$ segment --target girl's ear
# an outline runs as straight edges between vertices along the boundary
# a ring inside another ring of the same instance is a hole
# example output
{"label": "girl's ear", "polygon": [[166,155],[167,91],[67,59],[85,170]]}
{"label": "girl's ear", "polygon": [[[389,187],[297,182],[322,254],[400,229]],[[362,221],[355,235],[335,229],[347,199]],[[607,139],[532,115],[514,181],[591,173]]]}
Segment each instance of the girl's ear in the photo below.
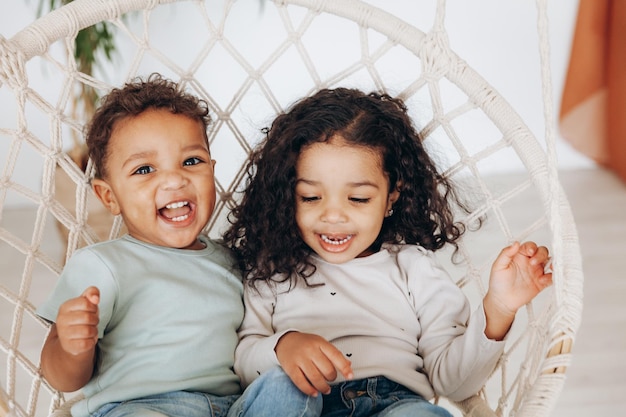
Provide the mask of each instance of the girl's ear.
{"label": "girl's ear", "polygon": [[92,187],[95,193],[98,198],[110,212],[114,215],[118,215],[121,211],[114,192],[110,185],[104,180],[100,179],[92,179]]}
{"label": "girl's ear", "polygon": [[399,199],[400,193],[401,183],[397,183],[393,190],[389,193],[387,210],[391,210],[394,203]]}

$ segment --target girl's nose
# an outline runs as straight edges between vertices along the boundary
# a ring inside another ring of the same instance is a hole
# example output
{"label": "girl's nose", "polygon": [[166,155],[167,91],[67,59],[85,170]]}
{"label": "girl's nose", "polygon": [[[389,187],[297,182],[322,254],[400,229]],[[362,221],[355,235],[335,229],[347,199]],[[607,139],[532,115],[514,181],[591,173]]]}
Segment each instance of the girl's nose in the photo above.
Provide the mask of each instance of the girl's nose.
{"label": "girl's nose", "polygon": [[332,223],[343,223],[347,221],[347,216],[345,212],[340,205],[334,204],[327,204],[323,209],[321,219],[323,222]]}

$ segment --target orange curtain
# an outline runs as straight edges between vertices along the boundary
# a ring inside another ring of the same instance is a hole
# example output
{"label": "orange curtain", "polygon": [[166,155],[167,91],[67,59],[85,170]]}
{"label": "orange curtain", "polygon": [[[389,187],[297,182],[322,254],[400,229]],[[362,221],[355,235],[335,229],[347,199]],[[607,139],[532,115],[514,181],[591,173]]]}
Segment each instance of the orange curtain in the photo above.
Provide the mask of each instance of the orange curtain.
{"label": "orange curtain", "polygon": [[602,165],[614,171],[622,180],[626,182],[626,0],[580,0],[570,59],[562,99],[560,113],[560,134],[577,149]]}

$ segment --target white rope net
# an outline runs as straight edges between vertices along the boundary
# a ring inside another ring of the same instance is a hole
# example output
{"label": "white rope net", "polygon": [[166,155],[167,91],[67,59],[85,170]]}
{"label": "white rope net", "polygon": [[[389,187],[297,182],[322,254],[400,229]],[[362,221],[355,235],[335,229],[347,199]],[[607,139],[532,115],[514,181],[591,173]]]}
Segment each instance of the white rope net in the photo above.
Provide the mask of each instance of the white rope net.
{"label": "white rope net", "polygon": [[[99,204],[91,195],[88,181],[91,165],[83,172],[65,152],[82,136],[83,119],[72,103],[81,84],[91,86],[102,94],[132,78],[158,72],[178,82],[210,103],[214,124],[209,136],[215,159],[218,200],[214,216],[206,231],[217,237],[244,177],[243,166],[249,151],[278,111],[321,87],[346,86],[367,90],[382,90],[404,98],[430,149],[442,155],[440,164],[445,173],[480,198],[473,214],[467,220],[486,214],[487,221],[479,231],[466,234],[461,243],[463,265],[450,264],[450,252],[442,251],[441,260],[474,305],[485,293],[490,265],[498,250],[514,240],[533,240],[551,245],[555,284],[519,313],[497,369],[479,396],[458,405],[467,416],[548,416],[560,392],[581,313],[582,277],[578,240],[571,212],[558,181],[550,121],[547,125],[547,153],[509,104],[449,47],[444,23],[445,1],[432,2],[433,23],[423,30],[372,6],[355,0],[278,0],[272,1],[190,0],[78,0],[34,22],[9,40],[0,36],[0,95],[12,102],[10,118],[0,124],[0,268],[18,264],[21,274],[2,274],[0,285],[0,383],[6,392],[5,407],[18,416],[49,415],[66,400],[51,389],[39,373],[39,353],[48,328],[33,312],[45,294],[52,288],[65,260],[80,246],[120,234],[121,222],[101,217]],[[75,36],[79,30],[104,20],[113,23],[119,52],[111,69],[88,75],[78,72],[73,57]],[[504,157],[520,172],[505,185],[489,168]],[[539,24],[542,56],[547,55],[545,1],[539,1]],[[34,172],[41,178],[36,187],[23,183],[20,172]],[[545,103],[551,102],[549,72],[543,74]],[[44,83],[28,76],[37,70],[47,75]],[[22,204],[34,210],[8,210]],[[551,107],[547,105],[546,118],[551,121]],[[480,133],[473,127],[478,120]]]}

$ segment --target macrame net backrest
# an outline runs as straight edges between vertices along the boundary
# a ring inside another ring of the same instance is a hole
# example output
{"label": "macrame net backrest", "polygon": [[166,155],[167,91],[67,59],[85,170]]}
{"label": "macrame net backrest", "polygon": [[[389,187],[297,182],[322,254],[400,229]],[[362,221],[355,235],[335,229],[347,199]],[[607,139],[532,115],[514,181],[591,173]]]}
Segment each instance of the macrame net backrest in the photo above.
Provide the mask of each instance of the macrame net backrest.
{"label": "macrame net backrest", "polygon": [[[279,0],[262,2],[143,0],[79,0],[48,14],[9,39],[0,37],[0,94],[13,102],[11,119],[0,126],[0,251],[23,268],[20,276],[3,276],[0,286],[0,311],[5,330],[0,336],[0,375],[6,375],[1,384],[6,392],[3,407],[20,416],[48,415],[67,400],[50,388],[39,372],[39,352],[49,327],[33,313],[43,293],[52,288],[65,260],[80,246],[123,233],[120,220],[101,219],[89,186],[90,164],[84,172],[65,152],[81,139],[84,119],[72,102],[81,85],[91,86],[102,94],[128,80],[158,71],[210,102],[214,124],[209,136],[216,165],[218,200],[213,218],[206,231],[218,237],[244,179],[243,165],[250,150],[277,113],[320,87],[349,86],[366,90],[382,90],[405,99],[428,147],[439,156],[442,171],[479,198],[475,210],[464,222],[486,215],[486,224],[477,232],[468,232],[461,242],[462,265],[451,264],[450,251],[441,250],[440,259],[475,306],[485,293],[490,265],[498,250],[513,241],[530,239],[552,246],[555,285],[519,312],[498,368],[479,395],[457,406],[465,415],[544,416],[553,408],[570,362],[570,349],[581,317],[582,277],[578,240],[570,209],[559,185],[552,141],[549,72],[544,68],[548,144],[547,153],[511,106],[449,47],[444,24],[445,2],[432,2],[433,24],[424,31],[397,17],[356,0]],[[78,72],[73,58],[75,37],[79,30],[105,20],[115,25],[119,52],[113,69],[91,76]],[[506,157],[521,173],[505,186],[489,171],[494,162]],[[7,204],[17,202],[36,207],[31,217],[8,217]],[[40,188],[23,184],[17,174],[26,170],[41,172]],[[545,2],[540,2],[541,50],[545,60]],[[15,220],[31,225],[28,234],[14,232]],[[42,70],[48,76],[41,86],[28,74]],[[468,127],[477,120],[481,123],[480,132]],[[64,237],[62,254],[58,249],[59,235]],[[69,186],[70,202],[61,201]],[[33,158],[41,163],[37,170],[30,165]],[[311,45],[326,44],[320,52]],[[57,413],[67,413],[67,406]]]}

